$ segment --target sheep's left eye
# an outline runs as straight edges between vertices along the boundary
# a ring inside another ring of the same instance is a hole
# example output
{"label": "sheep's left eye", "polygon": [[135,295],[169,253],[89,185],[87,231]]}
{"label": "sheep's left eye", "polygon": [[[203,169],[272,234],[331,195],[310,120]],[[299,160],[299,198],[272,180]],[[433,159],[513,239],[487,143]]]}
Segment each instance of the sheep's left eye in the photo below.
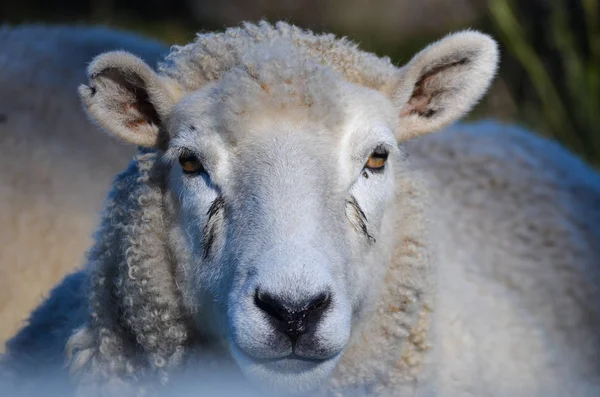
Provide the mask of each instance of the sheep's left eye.
{"label": "sheep's left eye", "polygon": [[376,148],[372,153],[366,163],[365,167],[371,170],[379,170],[383,169],[388,157],[389,153],[386,149],[382,148]]}
{"label": "sheep's left eye", "polygon": [[179,157],[179,162],[185,174],[197,174],[204,171],[204,169],[199,159],[195,155],[191,154],[185,154]]}

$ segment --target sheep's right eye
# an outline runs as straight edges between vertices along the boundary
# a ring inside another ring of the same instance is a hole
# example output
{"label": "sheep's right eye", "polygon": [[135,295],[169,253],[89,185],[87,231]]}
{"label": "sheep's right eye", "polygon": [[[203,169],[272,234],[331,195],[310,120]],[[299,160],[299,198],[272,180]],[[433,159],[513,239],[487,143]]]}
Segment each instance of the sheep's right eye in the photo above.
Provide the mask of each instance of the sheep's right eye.
{"label": "sheep's right eye", "polygon": [[192,154],[184,154],[179,157],[179,162],[181,166],[184,173],[187,174],[198,174],[204,171],[204,168],[199,160],[196,155]]}

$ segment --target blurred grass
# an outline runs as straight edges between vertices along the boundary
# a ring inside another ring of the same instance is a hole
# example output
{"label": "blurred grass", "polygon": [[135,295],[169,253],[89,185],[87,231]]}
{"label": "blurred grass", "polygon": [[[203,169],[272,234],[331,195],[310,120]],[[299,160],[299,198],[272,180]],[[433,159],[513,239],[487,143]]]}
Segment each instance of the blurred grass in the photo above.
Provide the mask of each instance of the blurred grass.
{"label": "blurred grass", "polygon": [[[506,51],[517,60],[526,73],[537,97],[535,101],[522,108],[519,116],[525,123],[532,124],[548,135],[555,138],[568,147],[582,155],[585,159],[596,166],[600,166],[600,32],[598,22],[599,0],[583,0],[579,2],[584,19],[583,23],[577,23],[577,18],[571,17],[575,11],[565,0],[548,0],[548,19],[545,32],[547,48],[534,42],[524,27],[526,23],[518,12],[523,3],[507,0],[490,0],[488,5],[491,19]],[[550,56],[552,52],[559,56]]]}

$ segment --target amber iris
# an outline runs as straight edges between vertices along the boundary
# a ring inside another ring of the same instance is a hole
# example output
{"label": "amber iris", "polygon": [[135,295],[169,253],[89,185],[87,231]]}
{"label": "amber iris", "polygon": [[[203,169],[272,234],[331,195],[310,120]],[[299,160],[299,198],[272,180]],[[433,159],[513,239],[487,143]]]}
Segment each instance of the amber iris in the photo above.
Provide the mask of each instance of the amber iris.
{"label": "amber iris", "polygon": [[365,165],[366,168],[373,170],[381,170],[384,166],[387,160],[389,154],[387,150],[380,148],[376,148],[370,156]]}
{"label": "amber iris", "polygon": [[179,162],[182,168],[184,173],[189,174],[195,174],[199,173],[203,171],[203,167],[200,161],[195,155],[191,154],[186,154],[179,157]]}

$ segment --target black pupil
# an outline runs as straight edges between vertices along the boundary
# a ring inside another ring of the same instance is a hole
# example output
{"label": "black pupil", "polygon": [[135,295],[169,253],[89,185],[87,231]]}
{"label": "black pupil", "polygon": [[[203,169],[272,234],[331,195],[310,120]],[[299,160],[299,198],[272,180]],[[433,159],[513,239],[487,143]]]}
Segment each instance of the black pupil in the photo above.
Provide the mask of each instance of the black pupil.
{"label": "black pupil", "polygon": [[387,159],[389,153],[383,149],[376,149],[373,153],[372,155],[374,158],[383,159]]}

